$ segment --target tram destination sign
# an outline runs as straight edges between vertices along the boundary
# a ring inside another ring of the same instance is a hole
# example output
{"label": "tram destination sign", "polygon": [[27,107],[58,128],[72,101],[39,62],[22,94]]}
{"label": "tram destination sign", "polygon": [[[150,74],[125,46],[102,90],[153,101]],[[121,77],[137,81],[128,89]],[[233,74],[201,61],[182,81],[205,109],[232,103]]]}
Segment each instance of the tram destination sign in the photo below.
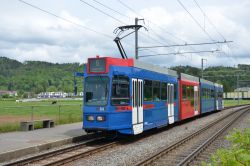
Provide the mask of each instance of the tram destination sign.
{"label": "tram destination sign", "polygon": [[89,59],[89,72],[92,73],[104,73],[106,70],[106,59],[102,58],[97,58],[99,59]]}

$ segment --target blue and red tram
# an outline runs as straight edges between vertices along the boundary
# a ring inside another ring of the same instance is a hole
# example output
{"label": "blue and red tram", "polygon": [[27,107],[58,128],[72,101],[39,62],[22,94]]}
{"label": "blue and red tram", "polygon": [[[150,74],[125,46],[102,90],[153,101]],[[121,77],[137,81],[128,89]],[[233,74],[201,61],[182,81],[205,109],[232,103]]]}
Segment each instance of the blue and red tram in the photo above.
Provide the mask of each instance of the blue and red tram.
{"label": "blue and red tram", "polygon": [[[116,131],[123,134],[139,134],[146,130],[163,126],[198,115],[202,113],[200,94],[203,94],[199,79],[200,78],[184,74],[179,74],[175,71],[165,68],[144,63],[131,59],[123,59],[107,57],[98,57],[88,59],[88,62],[84,70],[84,90],[83,127],[87,132],[98,131]],[[214,101],[214,109],[217,102],[217,109],[222,109],[222,99],[220,95],[223,90],[222,86],[217,83],[217,90],[214,85],[214,98],[218,99],[218,101]]]}

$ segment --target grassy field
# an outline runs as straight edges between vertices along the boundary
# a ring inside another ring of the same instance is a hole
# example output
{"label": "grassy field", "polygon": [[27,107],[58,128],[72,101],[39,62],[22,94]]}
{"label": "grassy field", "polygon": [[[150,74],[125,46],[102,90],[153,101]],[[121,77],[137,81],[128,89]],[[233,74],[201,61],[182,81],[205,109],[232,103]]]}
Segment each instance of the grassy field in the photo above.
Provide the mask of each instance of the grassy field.
{"label": "grassy field", "polygon": [[[0,100],[0,132],[6,132],[19,130],[20,126],[20,121],[44,119],[53,119],[57,124],[64,124],[78,122],[82,122],[82,101],[75,100],[73,101],[58,100],[56,104],[52,104],[52,100],[47,101],[33,102],[17,102],[14,100]],[[224,103],[225,106],[232,106],[238,104],[238,100],[225,100]],[[240,100],[240,104],[250,104],[250,100]],[[42,126],[38,122],[37,127]]]}
{"label": "grassy field", "polygon": [[[44,119],[53,119],[56,123],[57,124],[64,124],[69,123],[78,122],[82,121],[82,101],[79,100],[69,101],[58,100],[56,104],[52,104],[52,101],[29,102],[17,102],[13,100],[0,100],[0,132],[14,131],[19,130],[19,125],[20,121]],[[42,126],[38,122],[37,126]]]}
{"label": "grassy field", "polygon": [[[225,107],[238,105],[238,100],[224,100],[224,105]],[[250,100],[240,100],[239,103],[241,105],[246,104],[250,104]]]}

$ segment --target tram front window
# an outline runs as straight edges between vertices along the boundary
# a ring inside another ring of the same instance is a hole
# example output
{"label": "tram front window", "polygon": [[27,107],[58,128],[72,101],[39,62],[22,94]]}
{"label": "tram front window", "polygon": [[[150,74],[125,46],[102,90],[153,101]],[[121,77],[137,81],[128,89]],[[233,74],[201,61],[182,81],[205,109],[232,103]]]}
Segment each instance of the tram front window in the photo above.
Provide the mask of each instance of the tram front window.
{"label": "tram front window", "polygon": [[109,78],[105,76],[90,76],[92,77],[87,77],[85,80],[85,105],[94,106],[102,106],[107,105],[109,88]]}

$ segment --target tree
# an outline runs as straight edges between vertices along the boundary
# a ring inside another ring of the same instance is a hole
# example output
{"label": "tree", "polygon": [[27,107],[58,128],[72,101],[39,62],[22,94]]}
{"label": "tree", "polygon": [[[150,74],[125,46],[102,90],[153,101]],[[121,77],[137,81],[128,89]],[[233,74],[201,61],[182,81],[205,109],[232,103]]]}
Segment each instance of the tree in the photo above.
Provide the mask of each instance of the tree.
{"label": "tree", "polygon": [[49,92],[56,92],[57,90],[58,89],[54,86],[49,86],[47,90]]}

